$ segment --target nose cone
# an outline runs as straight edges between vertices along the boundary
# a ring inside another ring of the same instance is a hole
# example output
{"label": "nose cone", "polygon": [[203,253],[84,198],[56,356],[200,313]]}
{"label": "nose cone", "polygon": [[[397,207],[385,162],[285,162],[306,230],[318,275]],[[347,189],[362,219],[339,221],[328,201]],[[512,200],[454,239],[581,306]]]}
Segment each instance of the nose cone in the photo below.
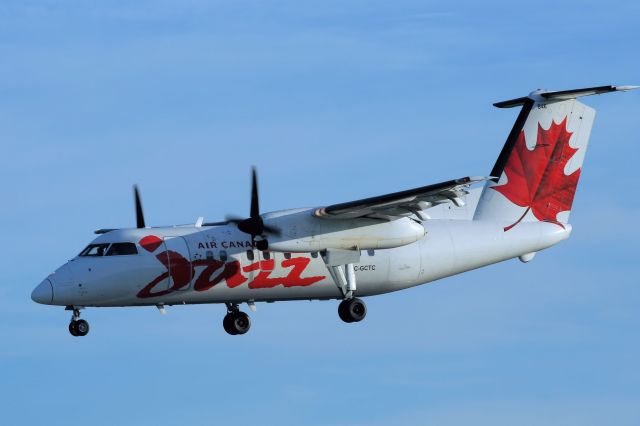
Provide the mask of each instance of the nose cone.
{"label": "nose cone", "polygon": [[33,301],[42,304],[51,304],[53,299],[53,288],[51,283],[49,279],[45,279],[32,291],[31,297]]}

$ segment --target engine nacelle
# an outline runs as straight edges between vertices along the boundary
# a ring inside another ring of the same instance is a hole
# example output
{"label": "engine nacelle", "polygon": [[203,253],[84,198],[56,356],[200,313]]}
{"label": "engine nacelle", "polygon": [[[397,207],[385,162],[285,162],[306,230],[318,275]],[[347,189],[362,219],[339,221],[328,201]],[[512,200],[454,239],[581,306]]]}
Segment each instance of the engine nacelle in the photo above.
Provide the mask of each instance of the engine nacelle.
{"label": "engine nacelle", "polygon": [[383,222],[377,219],[361,218],[340,220],[319,218],[313,215],[314,209],[297,209],[270,213],[263,216],[264,223],[280,228],[282,233],[279,237],[269,236],[268,245],[270,250],[282,252],[312,252],[328,249],[359,250],[376,249],[385,249],[398,247],[413,243],[425,236],[426,232],[422,225],[408,218],[403,218],[387,222]]}

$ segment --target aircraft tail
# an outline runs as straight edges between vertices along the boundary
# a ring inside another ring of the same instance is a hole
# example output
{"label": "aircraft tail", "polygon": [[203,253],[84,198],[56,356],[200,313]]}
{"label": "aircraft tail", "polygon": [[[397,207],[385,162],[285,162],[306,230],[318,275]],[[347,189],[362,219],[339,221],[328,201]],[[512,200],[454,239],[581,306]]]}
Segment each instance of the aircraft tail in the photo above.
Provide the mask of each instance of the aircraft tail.
{"label": "aircraft tail", "polygon": [[491,172],[492,180],[488,181],[484,188],[473,219],[503,222],[505,233],[521,222],[544,221],[564,226],[568,221],[596,111],[575,99],[582,96],[635,89],[635,86],[604,86],[591,88],[551,92],[540,90],[532,92],[529,96],[493,104],[500,108],[523,107]]}

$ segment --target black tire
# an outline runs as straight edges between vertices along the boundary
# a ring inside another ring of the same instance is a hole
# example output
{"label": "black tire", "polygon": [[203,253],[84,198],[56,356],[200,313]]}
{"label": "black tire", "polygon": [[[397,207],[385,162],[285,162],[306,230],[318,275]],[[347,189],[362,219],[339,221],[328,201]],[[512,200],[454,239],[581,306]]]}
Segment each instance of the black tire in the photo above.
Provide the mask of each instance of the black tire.
{"label": "black tire", "polygon": [[79,337],[78,336],[75,330],[75,325],[73,321],[69,323],[68,329],[70,334],[75,337]]}
{"label": "black tire", "polygon": [[350,317],[353,322],[358,322],[363,320],[366,316],[367,310],[366,305],[362,299],[354,298],[349,301],[348,308],[348,313]]}
{"label": "black tire", "polygon": [[229,313],[224,317],[223,322],[223,327],[226,332],[231,335],[235,335],[237,334],[233,328],[232,322],[233,322],[233,313]]}
{"label": "black tire", "polygon": [[242,335],[248,332],[250,328],[251,324],[250,318],[246,313],[242,312],[238,312],[233,315],[233,319],[231,323],[233,329],[237,335]]}
{"label": "black tire", "polygon": [[90,329],[88,322],[84,320],[81,319],[73,322],[73,327],[76,334],[76,335],[81,337],[87,335]]}
{"label": "black tire", "polygon": [[349,323],[362,321],[365,317],[367,312],[366,305],[362,300],[357,298],[342,301],[339,306],[338,311],[340,317],[344,322]]}
{"label": "black tire", "polygon": [[353,322],[350,317],[347,310],[348,310],[347,304],[349,300],[344,300],[339,304],[338,308],[338,312],[340,319],[346,323],[350,323]]}

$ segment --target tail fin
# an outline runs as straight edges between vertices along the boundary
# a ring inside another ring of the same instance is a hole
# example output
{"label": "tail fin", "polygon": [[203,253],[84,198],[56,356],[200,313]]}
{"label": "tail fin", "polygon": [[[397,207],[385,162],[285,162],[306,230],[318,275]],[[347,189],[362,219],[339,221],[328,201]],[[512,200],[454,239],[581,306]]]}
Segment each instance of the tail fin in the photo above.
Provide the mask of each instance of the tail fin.
{"label": "tail fin", "polygon": [[545,221],[564,226],[568,221],[595,115],[595,110],[577,101],[576,97],[633,89],[633,86],[604,86],[592,88],[553,92],[538,90],[526,97],[495,103],[496,108],[523,107],[491,172],[493,179],[486,184],[476,210],[474,220],[490,220],[504,223],[505,233],[522,221]]}

